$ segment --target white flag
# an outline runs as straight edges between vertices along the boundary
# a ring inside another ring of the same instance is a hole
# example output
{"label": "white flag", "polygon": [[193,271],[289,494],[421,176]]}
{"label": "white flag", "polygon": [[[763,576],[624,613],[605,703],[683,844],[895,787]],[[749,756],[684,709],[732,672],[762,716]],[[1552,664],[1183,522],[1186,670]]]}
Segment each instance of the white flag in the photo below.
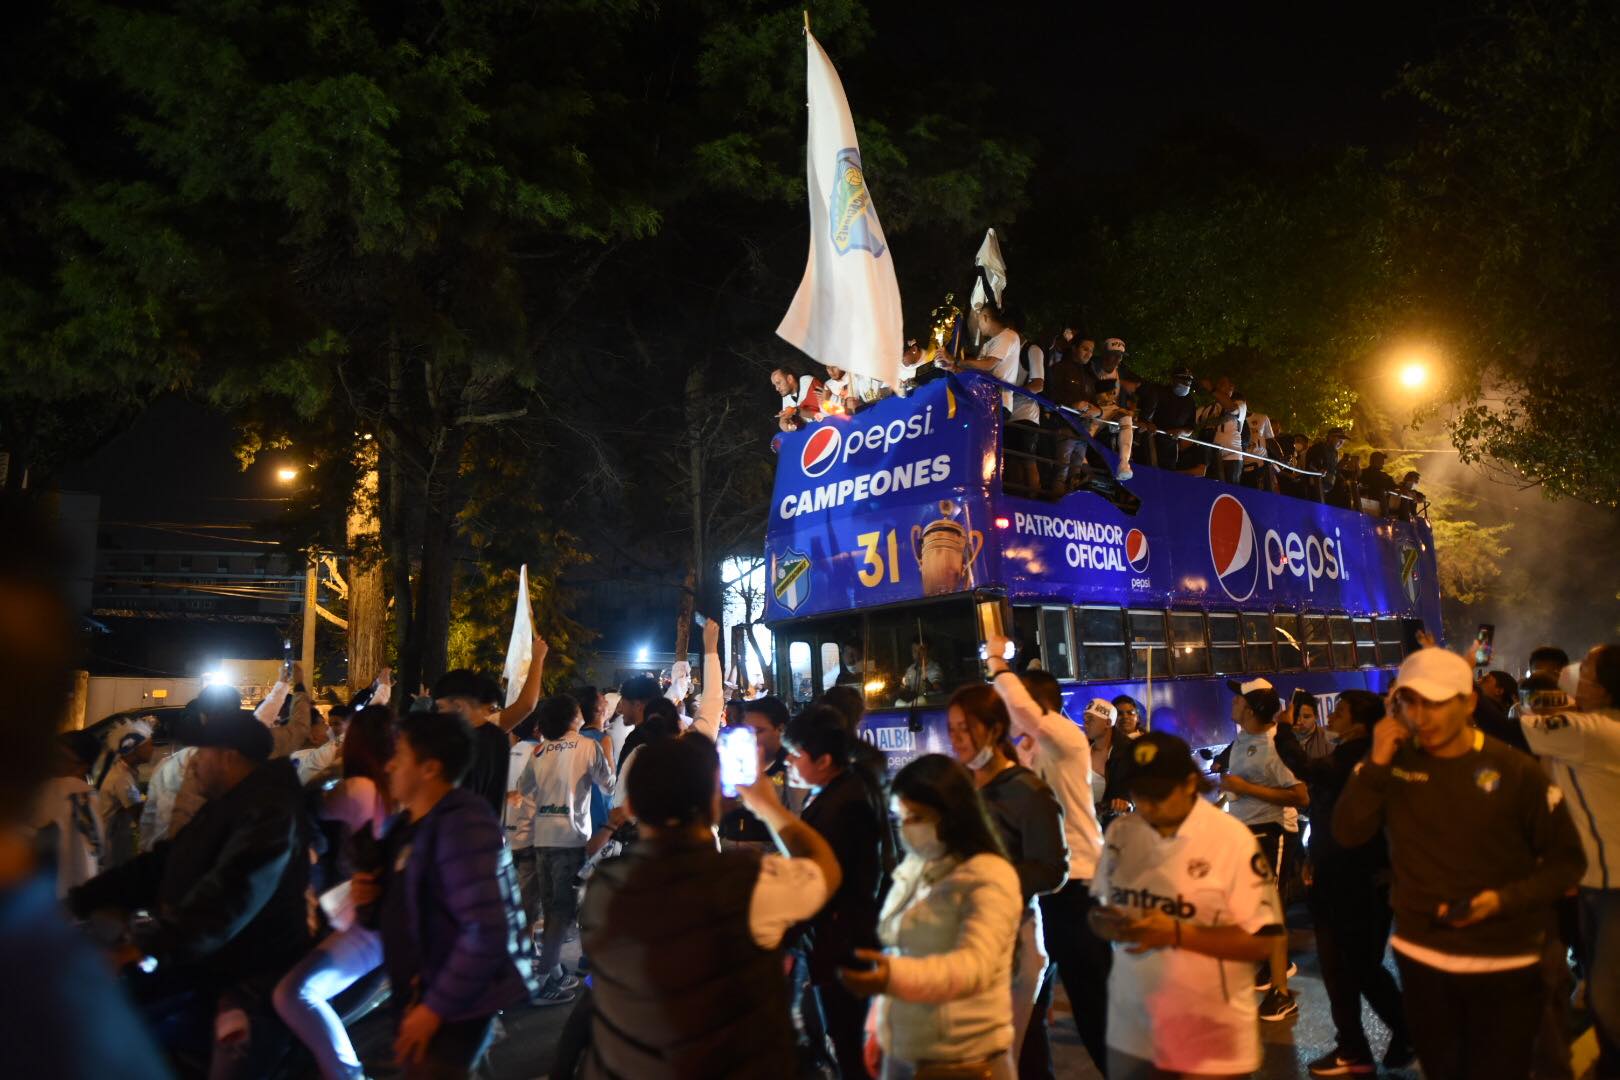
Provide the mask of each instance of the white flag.
{"label": "white flag", "polygon": [[999,308],[1008,281],[1006,267],[995,231],[993,227],[988,230],[975,259],[975,265],[984,269],[984,275],[976,275],[970,301],[970,309],[977,309],[985,302],[984,279],[988,278],[994,302]]}
{"label": "white flag", "polygon": [[517,699],[527,678],[532,658],[534,626],[526,572],[526,563],[520,569],[514,624],[505,663],[504,673],[506,680],[505,703],[508,707]]}
{"label": "white flag", "polygon": [[795,297],[776,333],[817,361],[881,380],[891,388],[898,387],[900,358],[904,348],[902,307],[892,256],[880,226],[865,180],[853,123],[841,82],[830,60],[806,28],[809,115],[807,171],[811,240],[806,270]]}

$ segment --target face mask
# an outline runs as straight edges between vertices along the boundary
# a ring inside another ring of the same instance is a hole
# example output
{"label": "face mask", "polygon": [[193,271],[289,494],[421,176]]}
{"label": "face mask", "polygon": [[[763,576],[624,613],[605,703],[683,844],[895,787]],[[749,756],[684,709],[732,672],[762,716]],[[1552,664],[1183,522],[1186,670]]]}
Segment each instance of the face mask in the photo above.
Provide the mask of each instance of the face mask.
{"label": "face mask", "polygon": [[1190,385],[1182,384],[1178,383],[1173,385],[1171,389],[1174,396],[1181,397],[1189,395],[1191,389]]}
{"label": "face mask", "polygon": [[970,759],[963,764],[971,771],[975,771],[985,768],[993,757],[993,747],[988,744],[983,747]]}
{"label": "face mask", "polygon": [[936,825],[928,822],[913,822],[902,824],[900,829],[902,846],[909,852],[927,861],[931,861],[945,855],[945,847],[942,841],[938,838]]}

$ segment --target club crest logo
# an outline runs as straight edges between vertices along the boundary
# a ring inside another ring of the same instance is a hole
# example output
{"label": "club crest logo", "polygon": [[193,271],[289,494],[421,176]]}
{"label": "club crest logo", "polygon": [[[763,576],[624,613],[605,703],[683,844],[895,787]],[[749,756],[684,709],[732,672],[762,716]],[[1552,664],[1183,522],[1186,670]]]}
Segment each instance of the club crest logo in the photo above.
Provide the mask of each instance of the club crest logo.
{"label": "club crest logo", "polygon": [[818,477],[826,473],[837,460],[842,440],[839,428],[835,424],[824,423],[817,426],[801,448],[801,469],[807,477]]}
{"label": "club crest logo", "polygon": [[1405,592],[1412,603],[1416,604],[1418,600],[1418,578],[1417,565],[1420,551],[1415,547],[1403,544],[1400,548],[1401,566],[1400,577]]}
{"label": "club crest logo", "polygon": [[1256,851],[1251,858],[1251,870],[1263,881],[1269,882],[1274,880],[1274,872],[1272,866],[1263,853]]}
{"label": "club crest logo", "polygon": [[1234,601],[1245,601],[1253,595],[1257,587],[1260,564],[1253,524],[1245,508],[1235,497],[1223,493],[1212,504],[1208,521],[1208,544],[1216,576],[1224,592]]}
{"label": "club crest logo", "polygon": [[1147,537],[1141,530],[1132,528],[1127,534],[1125,541],[1126,558],[1132,570],[1137,574],[1145,573],[1148,569],[1150,558],[1150,551]]}
{"label": "club crest logo", "polygon": [[811,581],[809,556],[789,549],[780,559],[773,559],[772,585],[777,601],[791,611],[797,611],[807,599]]}
{"label": "club crest logo", "polygon": [[866,250],[876,259],[884,253],[886,245],[872,206],[862,167],[860,153],[856,147],[841,149],[836,156],[829,212],[829,227],[833,244],[840,256],[854,249]]}
{"label": "club crest logo", "polygon": [[1192,858],[1187,865],[1187,875],[1193,879],[1201,879],[1207,876],[1211,869],[1211,865],[1207,860],[1200,858]]}
{"label": "club crest logo", "polygon": [[1158,746],[1152,743],[1138,742],[1133,751],[1133,756],[1137,765],[1144,766],[1152,762],[1158,754]]}
{"label": "club crest logo", "polygon": [[1502,777],[1499,771],[1487,766],[1484,766],[1475,771],[1474,779],[1477,786],[1487,794],[1494,793],[1500,785]]}

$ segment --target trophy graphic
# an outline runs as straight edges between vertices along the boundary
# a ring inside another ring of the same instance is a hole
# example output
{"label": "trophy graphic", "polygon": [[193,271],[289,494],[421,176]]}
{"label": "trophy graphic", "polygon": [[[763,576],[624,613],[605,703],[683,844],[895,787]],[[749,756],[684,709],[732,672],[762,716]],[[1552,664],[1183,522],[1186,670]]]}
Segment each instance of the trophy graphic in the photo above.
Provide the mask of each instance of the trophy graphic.
{"label": "trophy graphic", "polygon": [[982,548],[983,532],[970,530],[954,519],[960,509],[953,500],[943,500],[938,504],[942,517],[925,525],[914,525],[911,536],[913,553],[919,565],[924,595],[940,595],[960,591],[973,562]]}

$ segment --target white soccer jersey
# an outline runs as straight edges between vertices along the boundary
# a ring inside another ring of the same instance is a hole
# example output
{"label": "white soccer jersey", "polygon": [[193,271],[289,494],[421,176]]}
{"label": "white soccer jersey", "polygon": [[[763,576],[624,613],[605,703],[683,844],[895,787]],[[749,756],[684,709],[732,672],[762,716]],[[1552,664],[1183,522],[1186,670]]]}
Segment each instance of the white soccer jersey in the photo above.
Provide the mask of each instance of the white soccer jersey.
{"label": "white soccer jersey", "polygon": [[[1164,837],[1137,813],[1116,821],[1104,837],[1104,850],[1092,882],[1092,894],[1102,903],[1139,913],[1153,908],[1198,926],[1236,925],[1251,933],[1283,922],[1273,875],[1250,830],[1201,798],[1173,837]],[[1172,1072],[1245,1074],[1259,1067],[1262,1058],[1251,962],[1223,961],[1182,949],[1166,948],[1135,955],[1117,948],[1109,981],[1108,1046]]]}

